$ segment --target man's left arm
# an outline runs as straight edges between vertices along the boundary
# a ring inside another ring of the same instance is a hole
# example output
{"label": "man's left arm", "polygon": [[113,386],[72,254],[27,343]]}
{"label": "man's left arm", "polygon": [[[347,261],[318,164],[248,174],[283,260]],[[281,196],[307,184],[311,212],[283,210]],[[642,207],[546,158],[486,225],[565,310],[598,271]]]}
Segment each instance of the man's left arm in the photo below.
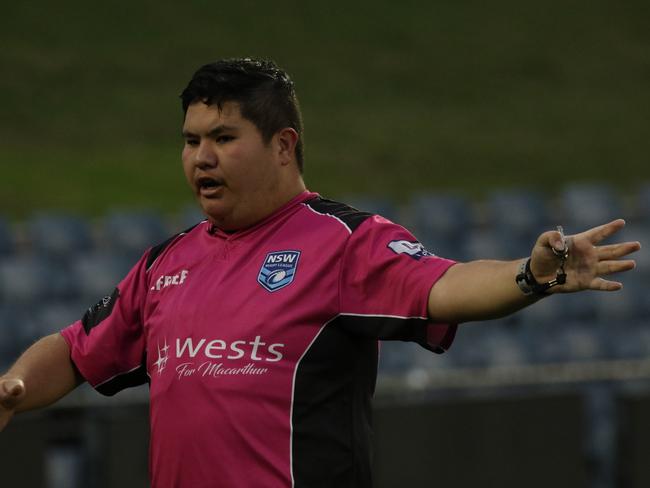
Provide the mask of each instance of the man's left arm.
{"label": "man's left arm", "polygon": [[[527,258],[514,261],[499,261],[481,260],[457,264],[449,268],[431,289],[428,302],[428,311],[430,319],[435,322],[452,323],[491,319],[507,315],[535,302],[544,296],[539,294],[525,295],[515,280]],[[548,289],[546,293],[567,293],[585,290],[615,291],[622,288],[622,283],[605,279],[608,275],[633,269],[636,263],[629,259],[620,259],[640,249],[640,242],[629,242],[606,245],[598,245],[605,239],[613,235],[624,227],[625,222],[620,219],[569,237],[563,241],[559,230],[542,233],[535,244],[530,257],[530,271],[537,283],[545,283],[556,279],[562,261],[560,256],[567,245],[568,255],[563,267],[566,277],[566,282]]]}

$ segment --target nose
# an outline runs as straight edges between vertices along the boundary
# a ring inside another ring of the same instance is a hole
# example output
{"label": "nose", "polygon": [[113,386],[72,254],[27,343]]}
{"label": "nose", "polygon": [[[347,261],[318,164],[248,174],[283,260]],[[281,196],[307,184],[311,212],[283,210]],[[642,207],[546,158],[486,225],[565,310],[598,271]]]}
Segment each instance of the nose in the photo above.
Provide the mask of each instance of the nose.
{"label": "nose", "polygon": [[195,154],[195,163],[198,168],[203,170],[216,167],[218,164],[218,158],[216,152],[212,147],[209,141],[203,140],[200,144]]}

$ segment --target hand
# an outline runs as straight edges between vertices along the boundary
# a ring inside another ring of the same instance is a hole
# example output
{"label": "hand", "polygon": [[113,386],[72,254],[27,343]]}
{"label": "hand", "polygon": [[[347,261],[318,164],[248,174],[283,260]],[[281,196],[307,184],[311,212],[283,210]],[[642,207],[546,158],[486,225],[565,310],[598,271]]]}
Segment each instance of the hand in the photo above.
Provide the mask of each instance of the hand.
{"label": "hand", "polygon": [[[567,277],[565,284],[552,287],[548,291],[552,293],[558,292],[564,293],[587,290],[615,291],[621,289],[623,285],[619,282],[607,280],[601,277],[615,273],[629,271],[635,267],[635,260],[628,259],[622,260],[618,259],[642,248],[639,242],[629,242],[598,246],[600,242],[622,229],[625,224],[625,220],[619,219],[566,238],[569,254],[564,266]],[[545,283],[555,278],[561,261],[557,254],[553,252],[553,248],[559,252],[563,250],[564,246],[559,231],[550,231],[542,234],[538,239],[532,252],[530,266],[534,277],[540,283]]]}
{"label": "hand", "polygon": [[0,378],[0,431],[2,431],[14,414],[16,407],[25,396],[25,386],[23,381],[19,379],[7,378]]}

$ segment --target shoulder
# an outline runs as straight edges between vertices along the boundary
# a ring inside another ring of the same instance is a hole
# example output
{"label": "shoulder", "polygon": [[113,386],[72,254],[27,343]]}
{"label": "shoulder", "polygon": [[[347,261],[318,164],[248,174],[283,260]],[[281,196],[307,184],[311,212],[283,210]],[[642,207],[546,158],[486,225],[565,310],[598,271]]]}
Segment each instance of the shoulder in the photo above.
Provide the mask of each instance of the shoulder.
{"label": "shoulder", "polygon": [[324,218],[332,219],[338,221],[339,225],[343,228],[350,234],[354,232],[365,222],[372,218],[374,214],[360,210],[341,202],[327,199],[318,196],[302,203],[313,213]]}
{"label": "shoulder", "polygon": [[160,257],[163,254],[174,246],[178,242],[186,236],[196,231],[203,225],[205,225],[206,221],[202,221],[181,232],[175,234],[164,241],[152,247],[147,254],[145,268],[148,272]]}

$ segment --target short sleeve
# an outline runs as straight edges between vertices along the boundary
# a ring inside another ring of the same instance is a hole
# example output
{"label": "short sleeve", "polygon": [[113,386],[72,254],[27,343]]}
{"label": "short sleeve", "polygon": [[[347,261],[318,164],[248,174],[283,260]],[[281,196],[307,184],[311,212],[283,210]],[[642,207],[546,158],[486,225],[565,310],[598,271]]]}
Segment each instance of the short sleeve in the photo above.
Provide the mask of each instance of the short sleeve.
{"label": "short sleeve", "polygon": [[105,395],[113,395],[123,389],[148,382],[146,367],[146,344],[142,318],[142,311],[147,289],[146,274],[147,253],[141,260],[134,266],[123,281],[119,283],[113,292],[88,309],[82,319],[74,323],[60,332],[70,347],[71,359],[83,377],[99,392]]}
{"label": "short sleeve", "polygon": [[426,250],[408,230],[379,216],[369,218],[355,230],[349,238],[341,265],[339,286],[340,312],[349,324],[347,329],[384,340],[398,340],[413,341],[432,351],[443,352],[451,345],[456,331],[456,324],[435,324],[428,319],[428,299],[431,288],[455,262],[434,255]]}

